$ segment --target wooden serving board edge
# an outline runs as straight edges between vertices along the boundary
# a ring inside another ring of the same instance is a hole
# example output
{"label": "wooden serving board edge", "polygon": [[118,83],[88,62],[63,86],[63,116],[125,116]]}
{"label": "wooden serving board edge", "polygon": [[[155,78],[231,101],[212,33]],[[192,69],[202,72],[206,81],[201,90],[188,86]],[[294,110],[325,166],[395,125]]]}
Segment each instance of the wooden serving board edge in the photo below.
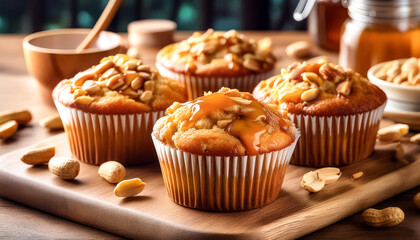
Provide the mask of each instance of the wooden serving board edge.
{"label": "wooden serving board edge", "polygon": [[[83,224],[115,234],[133,239],[143,238],[148,239],[232,239],[256,239],[258,237],[251,233],[235,234],[236,235],[201,232],[191,228],[165,221],[143,213],[107,203],[103,203],[89,197],[83,196],[74,197],[69,190],[57,187],[47,187],[41,182],[28,178],[15,175],[4,171],[0,169],[0,196],[20,203],[33,208],[49,213]],[[79,210],[80,206],[84,206],[83,209],[90,209],[94,214],[84,211]],[[46,201],[45,196],[50,196],[54,201]],[[124,224],[115,224],[118,222]]]}

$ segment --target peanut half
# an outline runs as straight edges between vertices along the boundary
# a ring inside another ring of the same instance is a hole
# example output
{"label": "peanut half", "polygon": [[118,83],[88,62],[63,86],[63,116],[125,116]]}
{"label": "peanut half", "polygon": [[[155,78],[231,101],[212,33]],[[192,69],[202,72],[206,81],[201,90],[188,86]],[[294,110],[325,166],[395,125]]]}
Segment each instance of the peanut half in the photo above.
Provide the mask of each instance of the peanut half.
{"label": "peanut half", "polygon": [[14,120],[10,120],[0,125],[0,139],[6,139],[10,137],[17,131],[18,127],[18,122]]}
{"label": "peanut half", "polygon": [[420,211],[420,192],[416,194],[413,199],[414,203]]}
{"label": "peanut half", "polygon": [[370,226],[379,228],[392,227],[397,225],[401,223],[404,219],[404,213],[400,208],[396,207],[390,207],[380,210],[379,210],[371,208],[365,210],[362,214],[363,220]]}
{"label": "peanut half", "polygon": [[364,173],[361,171],[353,174],[352,174],[351,178],[352,180],[356,180],[362,177]]}
{"label": "peanut half", "polygon": [[287,56],[295,58],[302,58],[306,57],[310,55],[310,49],[311,47],[309,43],[305,41],[299,41],[291,44],[286,47],[286,52]]}
{"label": "peanut half", "polygon": [[146,185],[141,179],[137,178],[135,178],[128,180],[124,180],[118,183],[114,190],[114,195],[118,196],[119,197],[131,197],[136,195],[142,192]]}
{"label": "peanut half", "polygon": [[401,143],[397,143],[399,144],[396,147],[395,152],[395,156],[397,160],[404,163],[408,163],[404,149]]}
{"label": "peanut half", "polygon": [[402,136],[406,135],[409,131],[409,126],[406,124],[395,124],[390,126],[389,126],[379,129],[377,135],[378,140],[385,142],[391,142],[399,140]]}
{"label": "peanut half", "polygon": [[31,113],[27,110],[23,109],[24,110],[8,110],[0,112],[0,124],[2,124],[11,120],[15,120],[18,124],[27,124],[32,118],[32,117]]}
{"label": "peanut half", "polygon": [[64,179],[68,180],[73,179],[79,174],[80,169],[80,165],[78,161],[77,160],[66,157],[55,157],[50,160],[48,164],[48,167],[51,172],[61,178]]}
{"label": "peanut half", "polygon": [[302,93],[301,95],[301,99],[306,102],[311,101],[317,98],[320,92],[318,88],[314,88],[307,90]]}
{"label": "peanut half", "polygon": [[410,138],[410,142],[415,143],[419,145],[420,145],[420,133],[419,133],[415,135]]}
{"label": "peanut half", "polygon": [[301,184],[302,188],[310,192],[319,192],[325,185],[325,180],[321,179],[318,178],[318,175],[316,171],[311,171],[306,173],[305,173],[302,179]]}
{"label": "peanut half", "polygon": [[318,169],[315,171],[318,175],[317,174],[317,178],[325,181],[325,185],[333,183],[337,181],[340,177],[342,173],[341,172],[339,168],[331,167],[326,167],[324,168]]}
{"label": "peanut half", "polygon": [[50,130],[56,130],[63,129],[63,124],[59,115],[58,114],[54,114],[40,120],[40,124],[41,126]]}
{"label": "peanut half", "polygon": [[24,153],[25,154],[21,157],[21,161],[29,165],[38,165],[48,163],[53,156],[54,158],[55,152],[55,146],[51,145],[51,146],[44,147],[30,150]]}
{"label": "peanut half", "polygon": [[126,172],[125,168],[121,163],[114,161],[109,161],[100,165],[99,169],[98,170],[98,174],[110,183],[117,183],[123,180],[125,176]]}

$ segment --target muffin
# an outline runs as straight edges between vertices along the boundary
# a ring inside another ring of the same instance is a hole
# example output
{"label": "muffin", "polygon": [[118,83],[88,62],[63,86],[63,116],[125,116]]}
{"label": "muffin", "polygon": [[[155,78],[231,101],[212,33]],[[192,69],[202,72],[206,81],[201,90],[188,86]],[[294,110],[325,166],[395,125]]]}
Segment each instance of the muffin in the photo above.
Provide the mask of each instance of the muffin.
{"label": "muffin", "polygon": [[72,153],[80,160],[87,163],[97,165],[110,160],[117,161],[125,165],[135,165],[145,163],[156,159],[150,135],[156,120],[165,115],[165,109],[173,103],[186,101],[186,90],[179,82],[162,78],[157,72],[151,71],[149,66],[136,59],[132,59],[120,54],[115,56],[110,56],[102,59],[99,64],[77,74],[71,79],[62,80],[55,88],[53,92],[53,99],[63,122]]}
{"label": "muffin", "polygon": [[261,82],[255,89],[253,93],[254,97],[265,103],[275,105],[283,114],[287,114],[300,130],[302,135],[291,160],[292,164],[315,167],[344,165],[354,163],[366,158],[372,153],[375,144],[376,136],[380,121],[387,99],[385,93],[359,74],[354,72],[350,69],[345,69],[322,60],[315,64],[293,62],[287,69],[282,69],[281,74]]}
{"label": "muffin", "polygon": [[275,59],[272,53],[272,43],[269,38],[265,38],[258,41],[251,39],[247,39],[241,34],[234,30],[226,32],[214,32],[211,28],[204,33],[196,32],[186,40],[169,45],[160,50],[157,56],[157,60],[156,65],[161,75],[173,79],[180,81],[187,87],[189,101],[203,95],[205,91],[217,91],[222,87],[236,88],[241,91],[251,92],[258,82],[272,76],[275,63]]}
{"label": "muffin", "polygon": [[236,211],[247,210],[260,207],[267,204],[277,198],[281,187],[285,172],[299,135],[293,124],[288,120],[282,117],[277,110],[255,100],[250,93],[245,93],[225,88],[215,93],[210,93],[184,104],[175,103],[167,109],[168,115],[158,120],[154,127],[152,136],[159,160],[165,185],[171,199],[176,203],[187,207],[212,211]]}

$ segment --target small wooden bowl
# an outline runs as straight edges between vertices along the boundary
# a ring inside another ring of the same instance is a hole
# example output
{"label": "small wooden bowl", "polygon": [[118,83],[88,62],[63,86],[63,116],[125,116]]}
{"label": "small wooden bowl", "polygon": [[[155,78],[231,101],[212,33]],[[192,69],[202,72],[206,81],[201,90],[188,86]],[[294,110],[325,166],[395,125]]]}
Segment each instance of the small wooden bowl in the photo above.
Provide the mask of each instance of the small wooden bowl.
{"label": "small wooden bowl", "polygon": [[23,40],[23,48],[26,65],[29,72],[39,83],[42,95],[47,102],[52,103],[51,92],[58,82],[64,79],[73,77],[78,72],[86,69],[99,62],[101,58],[118,53],[120,51],[121,37],[117,34],[105,31],[101,33],[97,40],[90,48],[77,53],[75,49],[88,34],[91,29],[59,29],[39,32],[26,36]]}

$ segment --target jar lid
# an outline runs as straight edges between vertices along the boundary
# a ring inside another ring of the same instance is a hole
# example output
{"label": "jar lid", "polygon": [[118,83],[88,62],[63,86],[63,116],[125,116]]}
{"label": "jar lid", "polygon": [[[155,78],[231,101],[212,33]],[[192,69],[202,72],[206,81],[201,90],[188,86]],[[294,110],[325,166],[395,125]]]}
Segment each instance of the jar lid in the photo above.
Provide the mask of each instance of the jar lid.
{"label": "jar lid", "polygon": [[405,19],[420,18],[420,0],[348,0],[344,2],[348,7],[350,17],[362,21],[366,21],[370,22],[374,20],[396,20]]}

